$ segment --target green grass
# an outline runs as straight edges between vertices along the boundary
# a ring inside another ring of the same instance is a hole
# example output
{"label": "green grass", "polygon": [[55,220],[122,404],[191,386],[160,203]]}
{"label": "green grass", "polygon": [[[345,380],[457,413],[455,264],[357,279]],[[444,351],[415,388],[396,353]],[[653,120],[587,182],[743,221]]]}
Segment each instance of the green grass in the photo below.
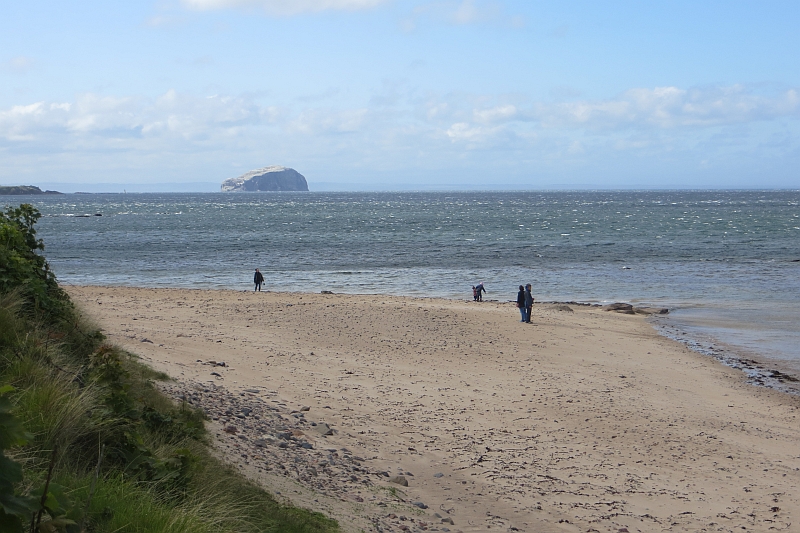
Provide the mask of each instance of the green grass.
{"label": "green grass", "polygon": [[[0,264],[0,384],[15,387],[6,397],[11,400],[11,418],[0,419],[0,430],[9,431],[18,420],[27,432],[24,445],[13,439],[0,447],[1,479],[16,479],[10,470],[15,462],[23,467],[23,480],[0,486],[0,498],[21,497],[37,503],[51,467],[53,472],[48,494],[54,495],[44,516],[65,512],[75,523],[64,522],[56,529],[63,532],[232,533],[282,532],[291,533],[338,532],[337,523],[321,514],[284,505],[211,454],[203,413],[185,404],[177,405],[159,391],[153,383],[170,378],[141,363],[139,357],[103,343],[103,337],[95,323],[70,302],[40,259],[26,254],[25,245],[35,250],[34,241],[18,238],[14,224],[0,217],[0,232],[16,235],[14,255],[0,241],[0,259],[11,256],[16,262],[11,270]],[[31,514],[18,514],[23,525],[9,531],[28,532]],[[25,275],[39,279],[28,291]],[[0,508],[0,530],[5,531],[4,515]],[[32,240],[32,225],[24,229]]]}
{"label": "green grass", "polygon": [[[320,514],[283,505],[211,454],[201,412],[184,404],[177,405],[157,390],[153,382],[168,378],[141,363],[137,356],[97,343],[92,353],[80,355],[80,349],[61,340],[66,339],[19,315],[20,304],[13,295],[0,297],[0,383],[14,385],[14,413],[33,437],[27,445],[13,450],[11,455],[24,465],[26,478],[20,490],[43,483],[53,447],[57,450],[54,482],[64,487],[79,516],[88,501],[94,470],[102,445],[106,451],[86,519],[86,531],[97,532],[254,532],[271,531],[293,533],[339,531],[336,522]],[[106,349],[118,381],[110,383],[93,355]],[[187,458],[182,468],[176,456]]]}

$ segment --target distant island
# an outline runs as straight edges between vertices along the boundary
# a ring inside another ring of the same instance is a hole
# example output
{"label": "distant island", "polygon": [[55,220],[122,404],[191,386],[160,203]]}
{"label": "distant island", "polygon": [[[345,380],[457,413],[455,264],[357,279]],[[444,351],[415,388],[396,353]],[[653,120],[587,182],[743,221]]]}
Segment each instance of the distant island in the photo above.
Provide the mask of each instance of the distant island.
{"label": "distant island", "polygon": [[21,185],[19,186],[0,186],[0,195],[32,195],[55,194],[64,194],[60,192],[48,190],[42,191],[38,186],[27,186]]}
{"label": "distant island", "polygon": [[263,168],[250,171],[238,177],[226,179],[221,186],[221,192],[246,192],[269,191],[309,191],[305,177],[293,169],[281,166],[268,166]]}

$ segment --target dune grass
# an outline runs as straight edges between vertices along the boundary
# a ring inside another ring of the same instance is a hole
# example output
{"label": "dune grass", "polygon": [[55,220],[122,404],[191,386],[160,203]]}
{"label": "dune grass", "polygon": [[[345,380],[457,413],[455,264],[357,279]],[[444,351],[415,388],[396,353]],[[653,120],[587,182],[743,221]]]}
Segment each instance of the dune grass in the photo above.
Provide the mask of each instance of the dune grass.
{"label": "dune grass", "polygon": [[58,286],[45,261],[34,252],[41,247],[33,229],[36,212],[21,208],[0,213],[0,434],[0,531],[19,533],[31,531],[180,533],[332,532],[339,531],[336,522],[320,514],[283,505],[211,454],[202,412],[185,404],[176,405],[153,384],[168,377],[142,364],[136,356],[106,344],[96,324],[77,309]]}

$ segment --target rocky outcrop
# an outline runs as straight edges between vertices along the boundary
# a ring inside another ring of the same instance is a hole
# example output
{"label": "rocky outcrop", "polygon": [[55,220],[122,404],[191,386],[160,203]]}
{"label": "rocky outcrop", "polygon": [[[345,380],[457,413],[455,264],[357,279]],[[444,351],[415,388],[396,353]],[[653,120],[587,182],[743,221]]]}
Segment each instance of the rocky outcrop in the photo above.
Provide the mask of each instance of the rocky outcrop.
{"label": "rocky outcrop", "polygon": [[53,194],[64,194],[57,191],[53,191],[49,190],[43,191],[37,186],[24,186],[0,186],[0,195],[30,195]]}
{"label": "rocky outcrop", "polygon": [[612,311],[625,314],[640,314],[644,315],[661,314],[668,314],[670,309],[666,308],[635,307],[633,305],[626,303],[613,303],[602,307],[606,311]]}
{"label": "rocky outcrop", "polygon": [[606,311],[612,311],[621,312],[627,314],[634,314],[633,307],[631,304],[625,303],[613,303],[605,306],[602,308]]}
{"label": "rocky outcrop", "polygon": [[305,177],[293,169],[281,166],[269,166],[248,172],[238,177],[225,180],[221,186],[221,192],[246,192],[269,191],[309,191]]}

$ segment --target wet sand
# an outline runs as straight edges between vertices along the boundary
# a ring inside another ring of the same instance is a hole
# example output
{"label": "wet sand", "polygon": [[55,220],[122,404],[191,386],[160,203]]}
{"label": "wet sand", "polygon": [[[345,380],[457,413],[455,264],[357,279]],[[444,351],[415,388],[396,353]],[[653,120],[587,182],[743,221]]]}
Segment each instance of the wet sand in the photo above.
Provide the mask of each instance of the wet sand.
{"label": "wet sand", "polygon": [[800,398],[746,383],[744,374],[657,334],[642,316],[613,314],[595,307],[536,305],[532,324],[521,324],[514,304],[392,297],[137,288],[69,287],[69,294],[100,323],[110,341],[122,346],[179,380],[168,391],[208,410],[219,453],[281,497],[337,517],[346,531],[602,531],[796,531],[800,526]]}

